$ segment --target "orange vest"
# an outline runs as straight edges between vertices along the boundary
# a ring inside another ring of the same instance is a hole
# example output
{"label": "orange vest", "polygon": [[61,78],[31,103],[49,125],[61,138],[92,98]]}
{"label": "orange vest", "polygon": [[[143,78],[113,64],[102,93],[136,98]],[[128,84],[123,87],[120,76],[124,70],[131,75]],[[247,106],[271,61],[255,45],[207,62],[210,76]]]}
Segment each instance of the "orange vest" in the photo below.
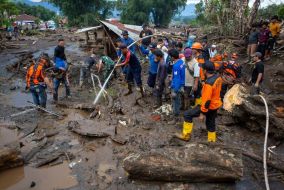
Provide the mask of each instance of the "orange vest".
{"label": "orange vest", "polygon": [[29,67],[27,71],[26,80],[27,86],[29,87],[34,85],[38,85],[43,82],[44,82],[44,76],[43,71],[45,60],[43,59],[41,59],[38,64],[35,64]]}
{"label": "orange vest", "polygon": [[203,58],[202,54],[199,54],[196,58],[197,62],[199,63],[200,71],[200,78],[202,82],[203,80],[204,82],[205,78],[204,72],[202,66],[205,62],[204,58]]}
{"label": "orange vest", "polygon": [[221,89],[222,85],[222,79],[217,75],[219,74],[214,74],[214,75],[206,79],[206,81],[202,89],[202,95],[201,100],[202,98],[201,111],[204,112],[208,112],[208,110],[215,110],[221,107],[222,106],[222,102],[220,96]]}

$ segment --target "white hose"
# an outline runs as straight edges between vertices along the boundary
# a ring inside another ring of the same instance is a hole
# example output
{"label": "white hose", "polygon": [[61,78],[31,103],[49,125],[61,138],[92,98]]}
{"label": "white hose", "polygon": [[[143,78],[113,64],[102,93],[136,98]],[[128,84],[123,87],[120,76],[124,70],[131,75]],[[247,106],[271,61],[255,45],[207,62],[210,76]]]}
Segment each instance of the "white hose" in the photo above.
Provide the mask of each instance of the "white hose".
{"label": "white hose", "polygon": [[265,135],[263,151],[263,163],[264,171],[264,175],[266,190],[270,190],[269,181],[268,182],[267,167],[267,144],[269,128],[269,112],[267,103],[265,99],[262,95],[258,95],[263,101],[265,105],[266,113],[266,122]]}
{"label": "white hose", "polygon": [[[102,94],[107,84],[113,73],[115,69],[115,66],[105,81],[101,89],[97,95],[93,103],[95,105],[98,101]],[[142,38],[139,38],[141,39],[135,41],[126,48],[129,48],[133,46],[133,45],[142,40],[145,39],[156,36],[160,36],[165,37],[164,35],[156,34],[152,35],[146,36]],[[118,60],[115,64],[115,65],[121,61],[122,57],[122,55],[121,55]]]}

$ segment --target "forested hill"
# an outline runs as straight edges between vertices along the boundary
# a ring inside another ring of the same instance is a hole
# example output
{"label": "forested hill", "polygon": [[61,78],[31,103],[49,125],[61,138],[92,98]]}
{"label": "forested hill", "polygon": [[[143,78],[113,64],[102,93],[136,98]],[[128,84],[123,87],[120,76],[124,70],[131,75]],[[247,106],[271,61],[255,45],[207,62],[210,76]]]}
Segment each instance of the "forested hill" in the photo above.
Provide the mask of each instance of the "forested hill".
{"label": "forested hill", "polygon": [[47,2],[33,2],[29,0],[12,0],[15,2],[20,2],[33,6],[41,6],[45,7],[45,8],[55,12],[58,12],[59,10],[58,8]]}

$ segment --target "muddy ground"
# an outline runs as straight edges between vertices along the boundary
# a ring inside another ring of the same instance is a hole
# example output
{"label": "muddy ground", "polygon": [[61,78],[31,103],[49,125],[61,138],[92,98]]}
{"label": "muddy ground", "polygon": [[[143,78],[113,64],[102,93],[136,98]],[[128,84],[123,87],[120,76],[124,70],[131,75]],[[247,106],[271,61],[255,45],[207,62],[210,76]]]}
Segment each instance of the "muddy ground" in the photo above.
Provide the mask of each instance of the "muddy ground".
{"label": "muddy ground", "polygon": [[[1,59],[0,76],[0,117],[5,117],[5,122],[15,121],[17,127],[11,129],[0,127],[0,146],[10,146],[24,139],[33,139],[42,133],[51,135],[46,137],[47,143],[22,167],[7,170],[0,172],[0,189],[16,190],[29,188],[42,190],[57,189],[141,189],[149,190],[168,189],[184,190],[188,189],[195,190],[214,190],[218,189],[255,190],[264,189],[264,184],[262,164],[244,156],[243,160],[244,166],[244,176],[241,180],[234,183],[176,183],[152,182],[129,179],[123,168],[123,159],[133,152],[142,152],[157,148],[183,146],[187,143],[172,138],[173,134],[181,131],[181,125],[168,125],[167,115],[162,115],[161,120],[156,121],[153,115],[153,100],[149,94],[137,103],[138,92],[126,97],[122,95],[126,90],[126,85],[120,80],[113,81],[108,91],[113,98],[115,104],[114,108],[109,109],[102,99],[99,109],[101,114],[93,119],[89,118],[90,112],[74,108],[80,103],[85,103],[91,105],[95,97],[95,92],[91,90],[91,85],[87,85],[82,89],[78,88],[79,80],[79,70],[75,65],[72,70],[71,81],[72,98],[68,99],[64,98],[64,90],[62,85],[60,92],[60,106],[53,105],[51,94],[48,95],[48,109],[61,114],[63,118],[58,118],[39,111],[34,111],[12,118],[7,116],[31,108],[27,101],[32,101],[31,93],[25,92],[24,74],[20,73],[16,74],[6,71],[6,66],[17,62],[20,58],[20,54],[24,51],[31,51],[36,58],[42,51],[52,55],[58,38],[63,36],[66,40],[66,54],[75,64],[84,60],[85,52],[79,48],[77,43],[70,40],[72,34],[66,33],[62,34],[52,34],[38,39],[34,45],[35,39],[28,39],[18,42],[20,49],[11,49],[2,51],[0,55]],[[219,115],[218,120],[218,142],[235,146],[255,153],[261,156],[264,136],[264,132],[254,132],[237,125],[225,116]],[[79,135],[67,129],[71,121],[77,121],[80,126],[88,126],[113,136],[116,128],[117,134],[128,142],[123,145],[115,142],[109,137],[88,137]],[[276,58],[266,63],[268,81],[265,82],[266,88],[270,85],[269,92],[278,92],[279,87],[271,85],[272,80],[284,79],[274,73],[283,68],[283,59]],[[284,189],[284,173],[269,167],[268,171],[271,189],[276,190]],[[196,121],[191,142],[207,142],[207,133],[203,124]],[[40,158],[56,154],[59,150],[65,153],[46,165],[38,168],[34,167]],[[281,140],[269,139],[269,146],[277,145],[276,151],[278,155],[271,155],[284,159],[284,146]],[[22,149],[32,144],[33,140],[26,140]],[[144,65],[144,82],[147,74],[146,65]],[[35,131],[31,130],[36,126]]]}

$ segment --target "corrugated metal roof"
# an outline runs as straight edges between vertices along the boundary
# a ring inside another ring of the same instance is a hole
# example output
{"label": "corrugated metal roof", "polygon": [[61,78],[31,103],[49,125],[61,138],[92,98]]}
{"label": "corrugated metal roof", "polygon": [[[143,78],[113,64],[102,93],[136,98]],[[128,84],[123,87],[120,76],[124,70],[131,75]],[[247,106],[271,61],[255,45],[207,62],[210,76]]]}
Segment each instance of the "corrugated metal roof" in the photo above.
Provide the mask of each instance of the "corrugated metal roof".
{"label": "corrugated metal roof", "polygon": [[120,37],[123,30],[127,30],[129,34],[129,37],[136,41],[140,39],[139,36],[140,32],[142,29],[142,27],[141,26],[133,25],[125,25],[117,21],[99,21],[103,24],[108,28],[118,35]]}
{"label": "corrugated metal roof", "polygon": [[21,15],[17,15],[15,19],[17,21],[35,21],[37,18],[31,15],[23,14]]}
{"label": "corrugated metal roof", "polygon": [[91,27],[80,29],[75,32],[76,34],[79,33],[85,32],[93,30],[96,30],[102,27],[103,26],[94,26],[96,27]]}

